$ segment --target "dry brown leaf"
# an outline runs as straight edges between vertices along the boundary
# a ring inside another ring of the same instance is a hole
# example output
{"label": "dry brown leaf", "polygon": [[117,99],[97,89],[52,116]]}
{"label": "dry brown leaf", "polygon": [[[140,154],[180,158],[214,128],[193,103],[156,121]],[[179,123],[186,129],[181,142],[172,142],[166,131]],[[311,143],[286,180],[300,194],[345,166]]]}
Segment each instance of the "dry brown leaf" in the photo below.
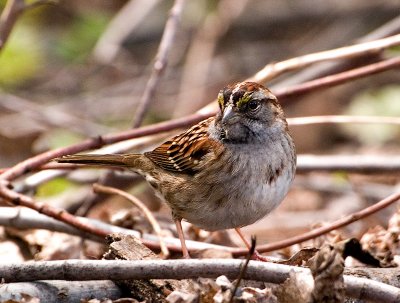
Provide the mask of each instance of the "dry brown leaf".
{"label": "dry brown leaf", "polygon": [[394,256],[399,247],[399,234],[385,229],[379,225],[369,229],[360,240],[363,249],[369,251],[373,256],[379,260],[382,266],[395,266],[394,260]]}
{"label": "dry brown leaf", "polygon": [[342,256],[342,252],[335,247],[326,244],[312,259],[310,269],[314,278],[314,288],[311,295],[312,297],[312,302],[317,303],[335,303],[344,302],[345,296],[345,292],[343,275],[344,267],[344,261]]}

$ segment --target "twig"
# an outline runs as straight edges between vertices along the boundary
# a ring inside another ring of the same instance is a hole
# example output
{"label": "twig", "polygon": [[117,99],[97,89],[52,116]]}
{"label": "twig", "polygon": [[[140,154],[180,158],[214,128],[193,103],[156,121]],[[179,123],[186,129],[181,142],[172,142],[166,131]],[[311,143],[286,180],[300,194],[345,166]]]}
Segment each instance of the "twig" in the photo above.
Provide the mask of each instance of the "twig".
{"label": "twig", "polygon": [[[312,239],[327,233],[333,230],[343,227],[373,214],[396,202],[400,199],[400,193],[395,193],[371,206],[361,210],[358,212],[348,215],[343,218],[321,227],[291,238],[264,245],[257,247],[257,252],[267,252],[276,250],[280,249],[299,243]],[[241,256],[242,255],[245,251],[241,252]]]}
{"label": "twig", "polygon": [[175,0],[174,4],[170,12],[159,47],[156,57],[152,72],[148,81],[146,85],[145,90],[136,110],[135,115],[133,122],[133,128],[140,126],[154,96],[155,91],[161,76],[165,69],[167,65],[167,57],[175,39],[177,29],[183,10],[184,5],[186,0]]}
{"label": "twig", "polygon": [[388,59],[375,63],[371,64],[358,68],[332,75],[328,76],[318,79],[310,81],[291,87],[283,89],[278,89],[274,92],[281,97],[286,98],[293,96],[298,96],[306,93],[310,91],[313,91],[334,85],[338,85],[349,81],[363,77],[367,75],[372,75],[390,69],[396,68],[400,66],[400,57],[396,57],[394,58]]}
{"label": "twig", "polygon": [[248,254],[244,263],[241,267],[240,273],[235,284],[235,286],[233,290],[230,298],[229,303],[232,303],[237,291],[240,284],[247,270],[249,262],[254,254],[255,252],[256,242],[256,238],[252,236],[251,239],[251,245]]}
{"label": "twig", "polygon": [[297,57],[276,63],[272,63],[267,65],[253,76],[247,80],[264,83],[286,72],[305,67],[315,63],[333,60],[352,58],[357,56],[369,54],[375,54],[380,53],[383,49],[398,45],[400,44],[400,34],[377,40],[353,45],[326,51],[306,55]]}
{"label": "twig", "polygon": [[114,194],[119,195],[123,197],[129,201],[142,211],[152,226],[154,231],[158,237],[162,254],[163,254],[164,258],[168,257],[170,253],[163,239],[162,230],[160,226],[155,218],[151,212],[140,200],[124,191],[111,187],[98,184],[93,184],[93,188],[94,192],[99,193]]}
{"label": "twig", "polygon": [[[141,260],[137,261],[105,260],[78,260],[56,261],[44,261],[24,263],[16,263],[4,262],[0,264],[0,276],[7,282],[45,280],[102,280],[106,279],[117,280],[140,279],[183,279],[203,277],[214,278],[224,274],[229,278],[235,278],[239,274],[242,261],[226,259],[214,260],[202,260]],[[400,289],[377,281],[345,275],[344,278],[346,295],[363,300],[368,300],[376,302],[400,302]],[[309,269],[266,262],[250,261],[244,278],[272,283],[283,283],[289,276],[290,271],[310,274]]]}
{"label": "twig", "polygon": [[[347,70],[353,66],[358,64],[361,57],[363,61],[373,63],[379,58],[379,54],[364,55],[360,54],[360,56],[348,59],[340,63],[334,61],[317,63],[305,68],[284,80],[278,82],[276,86],[285,87],[289,85],[297,84],[316,79],[328,75],[341,72]],[[380,39],[400,33],[400,17],[397,17],[388,22],[357,40],[356,43],[362,43]]]}

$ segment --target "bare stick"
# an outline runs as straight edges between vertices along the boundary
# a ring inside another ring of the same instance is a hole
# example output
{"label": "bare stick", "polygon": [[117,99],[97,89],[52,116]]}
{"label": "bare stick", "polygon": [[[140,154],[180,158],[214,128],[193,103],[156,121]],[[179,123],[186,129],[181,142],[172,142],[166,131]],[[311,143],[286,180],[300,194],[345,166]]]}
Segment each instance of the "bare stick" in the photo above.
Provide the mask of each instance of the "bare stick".
{"label": "bare stick", "polygon": [[283,89],[276,90],[275,93],[280,96],[286,98],[293,96],[298,96],[306,93],[310,91],[315,91],[316,89],[320,89],[334,85],[338,85],[349,81],[363,77],[367,75],[372,75],[389,69],[396,68],[400,66],[400,57],[394,57],[396,58],[387,59],[382,61],[358,68],[332,75],[328,76],[318,79],[306,82],[296,86]]}
{"label": "bare stick", "polygon": [[[327,75],[341,72],[350,68],[356,64],[359,59],[372,62],[376,62],[380,55],[374,54],[367,56],[361,54],[357,59],[357,57],[344,60],[339,63],[334,61],[318,63],[305,68],[284,80],[278,82],[278,86],[284,87],[320,78]],[[357,40],[356,43],[362,43],[380,39],[400,33],[400,17],[396,17],[388,22]]]}
{"label": "bare stick", "polygon": [[351,58],[362,55],[371,54],[376,54],[382,51],[383,49],[398,45],[400,44],[400,34],[378,40],[357,44],[350,46],[335,49],[306,55],[293,58],[276,63],[272,63],[267,65],[253,76],[247,80],[264,83],[286,72],[305,67],[315,63],[334,60]]}
{"label": "bare stick", "polygon": [[[302,234],[294,237],[268,244],[257,247],[257,251],[262,252],[267,252],[276,250],[280,249],[299,243],[312,239],[327,233],[333,230],[343,227],[373,214],[396,202],[400,199],[400,193],[394,193],[388,197],[367,208],[363,209],[358,212],[348,215],[343,218],[321,227]],[[245,255],[246,250],[242,251]]]}
{"label": "bare stick", "polygon": [[119,195],[123,197],[129,201],[142,211],[152,226],[154,231],[159,239],[160,247],[163,254],[164,258],[168,257],[170,253],[163,239],[162,230],[160,226],[155,218],[151,212],[140,200],[124,191],[120,190],[116,188],[105,186],[98,184],[93,184],[93,188],[94,192],[99,193],[114,194]]}
{"label": "bare stick", "polygon": [[[204,259],[202,260],[141,260],[137,261],[105,260],[82,260],[48,261],[17,263],[4,262],[0,264],[0,276],[7,282],[45,280],[102,280],[106,279],[117,280],[140,279],[183,279],[203,277],[214,278],[223,275],[233,279],[239,275],[242,260],[221,259],[217,260]],[[400,289],[390,285],[368,279],[344,275],[346,295],[363,300],[368,300],[374,302],[400,302]],[[310,275],[310,269],[266,262],[250,261],[244,274],[244,278],[272,283],[282,283],[288,278],[291,271]]]}
{"label": "bare stick", "polygon": [[175,39],[177,29],[183,9],[186,0],[175,0],[174,4],[170,12],[161,41],[159,47],[156,58],[151,75],[146,85],[145,90],[141,99],[138,105],[135,115],[133,124],[133,128],[140,126],[154,96],[158,82],[167,65],[167,60],[169,52],[172,46]]}

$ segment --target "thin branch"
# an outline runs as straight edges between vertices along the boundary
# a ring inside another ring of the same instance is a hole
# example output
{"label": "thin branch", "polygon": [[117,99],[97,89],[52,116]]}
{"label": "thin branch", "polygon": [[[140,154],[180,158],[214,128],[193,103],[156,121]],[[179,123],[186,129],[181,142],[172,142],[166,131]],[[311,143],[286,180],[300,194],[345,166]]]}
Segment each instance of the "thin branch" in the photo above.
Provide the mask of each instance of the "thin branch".
{"label": "thin branch", "polygon": [[[374,63],[381,55],[373,54],[366,56],[361,53],[359,57],[350,58],[339,63],[334,61],[317,63],[305,68],[284,80],[279,81],[277,85],[281,87],[288,87],[286,86],[297,84],[316,79],[332,74],[341,72],[350,69],[354,64],[358,65],[361,58],[365,62]],[[400,33],[400,17],[397,17],[375,29],[359,39],[357,39],[356,43],[362,43],[384,38],[390,36],[395,35]]]}
{"label": "thin branch", "polygon": [[253,76],[247,80],[264,83],[286,72],[302,68],[320,62],[342,59],[346,59],[368,54],[378,54],[383,50],[390,47],[395,46],[400,44],[400,34],[377,40],[353,45],[326,51],[304,55],[276,63],[272,63],[267,65]]}
{"label": "thin branch", "polygon": [[371,64],[358,68],[332,75],[328,76],[318,79],[306,82],[295,86],[282,89],[278,89],[274,92],[281,98],[286,98],[294,96],[298,96],[306,93],[320,89],[337,85],[363,77],[371,75],[385,71],[391,69],[398,68],[400,65],[400,57],[395,57]]}
{"label": "thin branch", "polygon": [[124,191],[113,187],[105,186],[98,184],[93,184],[93,188],[94,192],[98,193],[115,194],[123,197],[129,201],[142,211],[152,226],[154,231],[158,237],[162,254],[166,259],[170,255],[169,251],[164,241],[161,228],[157,221],[151,212],[140,200]]}
{"label": "thin branch", "polygon": [[256,238],[252,236],[251,239],[251,246],[250,246],[248,254],[244,263],[241,267],[240,272],[240,273],[237,279],[233,290],[230,298],[229,303],[232,303],[240,284],[247,270],[248,265],[256,250],[255,251],[256,245]]}
{"label": "thin branch", "polygon": [[[142,279],[185,279],[202,277],[213,278],[224,275],[232,279],[236,278],[240,272],[240,267],[242,260],[221,259],[217,260],[141,260],[137,261],[107,260],[82,260],[48,261],[17,263],[4,262],[0,264],[0,276],[7,282],[45,280],[102,280],[106,279],[117,280]],[[400,289],[387,284],[368,279],[344,275],[346,294],[351,297],[374,302],[400,302]],[[310,269],[266,262],[250,261],[243,278],[272,283],[282,283],[288,278],[291,271],[307,275],[311,274]]]}
{"label": "thin branch", "polygon": [[145,90],[136,110],[133,122],[133,128],[140,126],[154,96],[159,80],[167,65],[167,60],[169,52],[174,42],[179,22],[183,11],[183,7],[186,0],[175,0],[174,4],[170,12],[159,47],[151,75],[146,85]]}

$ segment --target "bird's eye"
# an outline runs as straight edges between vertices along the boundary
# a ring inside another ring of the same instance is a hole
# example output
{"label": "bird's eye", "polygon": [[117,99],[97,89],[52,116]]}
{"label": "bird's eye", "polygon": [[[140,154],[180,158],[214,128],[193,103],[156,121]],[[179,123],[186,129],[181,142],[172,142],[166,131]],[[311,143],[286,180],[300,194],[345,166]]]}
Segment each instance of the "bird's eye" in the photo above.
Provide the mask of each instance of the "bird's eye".
{"label": "bird's eye", "polygon": [[256,110],[259,106],[259,102],[256,100],[250,100],[247,104],[248,109],[252,110],[252,111]]}

